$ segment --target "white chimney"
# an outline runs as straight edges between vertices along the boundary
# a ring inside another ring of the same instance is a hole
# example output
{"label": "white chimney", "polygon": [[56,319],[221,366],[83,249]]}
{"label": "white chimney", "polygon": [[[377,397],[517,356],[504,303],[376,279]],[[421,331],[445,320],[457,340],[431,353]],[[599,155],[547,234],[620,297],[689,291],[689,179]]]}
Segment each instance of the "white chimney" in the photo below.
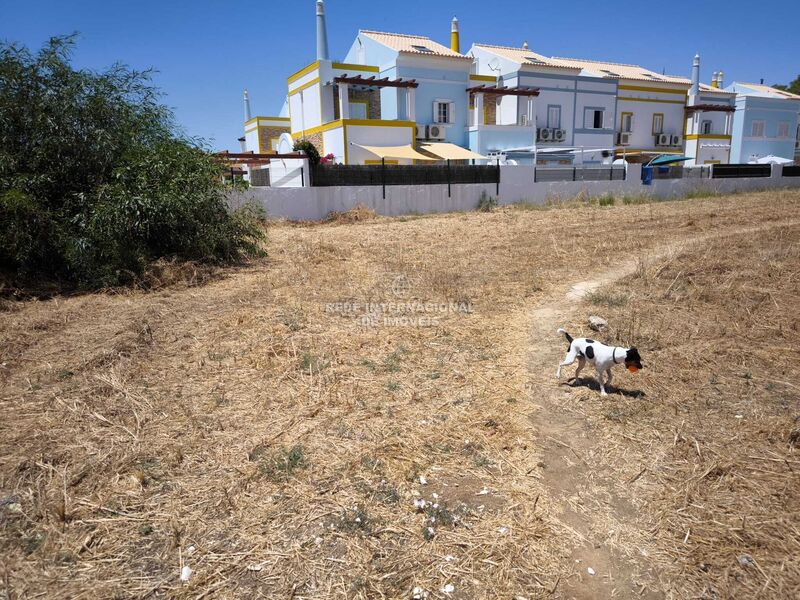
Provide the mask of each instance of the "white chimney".
{"label": "white chimney", "polygon": [[317,0],[316,5],[316,17],[317,51],[317,60],[329,60],[329,55],[326,22],[325,16],[324,1],[322,0]]}
{"label": "white chimney", "polygon": [[245,122],[251,120],[251,113],[249,97],[248,90],[244,90],[243,100],[244,104],[244,116]]}

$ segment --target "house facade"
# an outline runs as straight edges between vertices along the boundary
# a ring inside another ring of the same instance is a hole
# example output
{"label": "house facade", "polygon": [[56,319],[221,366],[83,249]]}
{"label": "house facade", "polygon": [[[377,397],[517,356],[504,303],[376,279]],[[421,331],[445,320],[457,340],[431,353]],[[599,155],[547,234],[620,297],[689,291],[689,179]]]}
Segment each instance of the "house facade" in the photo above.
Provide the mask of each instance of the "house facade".
{"label": "house facade", "polygon": [[800,96],[761,84],[735,82],[725,90],[736,93],[733,121],[731,163],[748,163],[770,156],[775,156],[789,160],[794,160],[800,145],[800,129],[798,125],[798,115],[800,111]]}
{"label": "house facade", "polygon": [[613,123],[616,106],[617,83],[590,75],[582,75],[582,68],[558,64],[524,46],[518,48],[475,43],[469,52],[477,75],[496,78],[497,87],[539,92],[534,99],[512,94],[493,94],[484,99],[490,108],[483,117],[480,113],[469,129],[471,149],[482,154],[501,152],[520,163],[556,164],[597,163],[609,158],[613,149]]}
{"label": "house facade", "polygon": [[722,89],[723,72],[714,72],[710,85],[700,82],[700,58],[698,54],[693,59],[691,85],[687,98],[684,133],[685,141],[685,154],[691,159],[684,164],[689,167],[715,164],[726,164],[730,162],[733,121],[736,94]]}

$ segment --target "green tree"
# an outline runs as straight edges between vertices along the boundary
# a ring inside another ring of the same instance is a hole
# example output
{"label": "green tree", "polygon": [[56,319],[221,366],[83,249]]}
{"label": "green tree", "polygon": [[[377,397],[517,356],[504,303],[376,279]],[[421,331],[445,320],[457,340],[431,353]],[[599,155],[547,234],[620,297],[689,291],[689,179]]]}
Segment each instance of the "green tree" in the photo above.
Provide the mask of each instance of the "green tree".
{"label": "green tree", "polygon": [[800,74],[799,76],[787,85],[779,84],[775,84],[773,87],[780,90],[787,91],[794,94],[800,95]]}
{"label": "green tree", "polygon": [[0,267],[22,277],[56,277],[90,287],[114,285],[135,279],[153,259],[168,256],[205,261],[233,260],[258,253],[264,234],[252,206],[233,214],[227,209],[221,164],[196,141],[179,134],[169,110],[160,103],[160,94],[152,84],[150,71],[136,71],[118,63],[102,73],[74,69],[70,63],[75,35],[52,38],[37,54],[18,44],[0,42]]}

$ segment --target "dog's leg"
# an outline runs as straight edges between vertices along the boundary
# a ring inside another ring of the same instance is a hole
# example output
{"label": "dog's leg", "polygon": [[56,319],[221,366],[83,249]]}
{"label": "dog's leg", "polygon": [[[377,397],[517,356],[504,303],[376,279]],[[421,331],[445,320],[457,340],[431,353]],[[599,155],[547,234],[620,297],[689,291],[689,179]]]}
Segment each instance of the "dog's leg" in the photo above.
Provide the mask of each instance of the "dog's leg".
{"label": "dog's leg", "polygon": [[556,375],[556,379],[560,379],[561,368],[573,364],[577,356],[577,353],[571,346],[570,349],[566,356],[564,360],[558,367]]}
{"label": "dog's leg", "polygon": [[603,382],[605,372],[601,370],[596,366],[597,370],[597,378],[600,388],[601,396],[608,396],[605,388],[604,381]]}
{"label": "dog's leg", "polygon": [[574,380],[575,383],[578,384],[580,383],[580,374],[586,363],[585,357],[581,356],[578,360],[578,366],[575,373]]}
{"label": "dog's leg", "polygon": [[612,378],[612,372],[610,367],[607,371],[607,378],[606,385],[610,387],[611,386]]}

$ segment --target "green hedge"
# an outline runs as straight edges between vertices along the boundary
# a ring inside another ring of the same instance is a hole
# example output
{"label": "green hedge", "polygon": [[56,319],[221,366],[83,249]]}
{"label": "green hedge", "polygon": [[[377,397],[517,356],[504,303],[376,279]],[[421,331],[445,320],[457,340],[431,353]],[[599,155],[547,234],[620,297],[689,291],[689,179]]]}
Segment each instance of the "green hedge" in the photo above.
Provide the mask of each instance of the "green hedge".
{"label": "green hedge", "polygon": [[0,42],[0,267],[22,278],[59,278],[87,287],[119,285],[136,279],[152,260],[167,256],[202,261],[228,261],[259,254],[264,235],[256,208],[250,206],[231,214],[224,199],[229,189],[222,179],[224,167],[197,142],[178,133],[169,110],[161,104],[158,91],[151,84],[149,72],[138,72],[118,64],[101,73],[73,69],[69,60],[75,36],[53,39],[36,54],[19,45]]}

